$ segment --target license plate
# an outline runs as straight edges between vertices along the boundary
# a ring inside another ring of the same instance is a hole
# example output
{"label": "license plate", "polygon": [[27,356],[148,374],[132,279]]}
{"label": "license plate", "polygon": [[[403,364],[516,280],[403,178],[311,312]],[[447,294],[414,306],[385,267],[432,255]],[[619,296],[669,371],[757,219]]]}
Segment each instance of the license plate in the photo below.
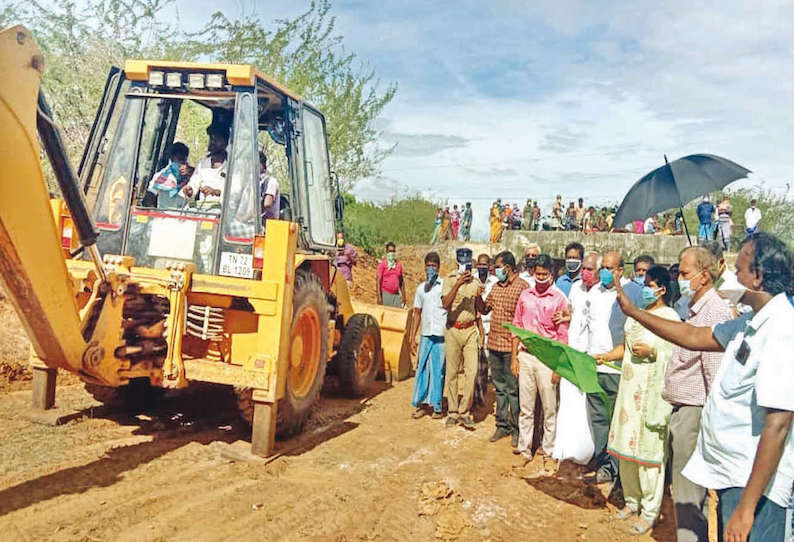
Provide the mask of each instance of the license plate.
{"label": "license plate", "polygon": [[253,256],[249,254],[244,254],[229,252],[221,252],[220,273],[221,275],[245,278],[253,278]]}

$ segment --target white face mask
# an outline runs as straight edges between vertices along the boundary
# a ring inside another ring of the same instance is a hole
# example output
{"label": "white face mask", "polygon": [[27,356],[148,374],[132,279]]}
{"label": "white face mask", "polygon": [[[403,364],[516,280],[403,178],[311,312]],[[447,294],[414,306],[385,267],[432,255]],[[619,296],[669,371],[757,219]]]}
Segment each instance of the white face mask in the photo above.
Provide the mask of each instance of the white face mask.
{"label": "white face mask", "polygon": [[719,289],[718,291],[721,297],[727,300],[732,304],[735,305],[739,304],[742,298],[747,290],[743,288],[735,288],[733,289]]}

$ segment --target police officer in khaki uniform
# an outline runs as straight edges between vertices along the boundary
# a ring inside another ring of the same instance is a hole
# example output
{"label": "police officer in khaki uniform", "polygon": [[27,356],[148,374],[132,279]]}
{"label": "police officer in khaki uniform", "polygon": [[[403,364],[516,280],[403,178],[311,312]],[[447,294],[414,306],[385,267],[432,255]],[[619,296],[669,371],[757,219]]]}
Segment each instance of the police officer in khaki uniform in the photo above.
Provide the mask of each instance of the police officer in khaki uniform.
{"label": "police officer in khaki uniform", "polygon": [[[469,430],[476,426],[470,412],[472,405],[478,366],[480,339],[477,323],[477,314],[474,301],[482,284],[478,278],[472,274],[472,250],[460,247],[456,252],[458,270],[450,274],[444,282],[442,293],[442,305],[447,311],[447,327],[445,332],[446,376],[445,390],[448,400],[448,416],[445,426],[452,427],[459,423]],[[461,362],[463,363],[465,382],[461,400],[458,395],[458,378]]]}

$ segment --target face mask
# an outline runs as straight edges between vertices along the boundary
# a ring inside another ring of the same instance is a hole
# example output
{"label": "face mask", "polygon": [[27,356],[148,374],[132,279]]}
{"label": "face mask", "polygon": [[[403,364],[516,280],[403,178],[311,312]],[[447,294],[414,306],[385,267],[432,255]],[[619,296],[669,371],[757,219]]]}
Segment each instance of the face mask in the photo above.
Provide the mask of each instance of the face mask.
{"label": "face mask", "polygon": [[645,284],[645,275],[639,276],[635,275],[632,280],[639,285],[642,286],[646,285]]}
{"label": "face mask", "polygon": [[500,282],[504,282],[508,279],[507,273],[505,269],[501,267],[495,269],[495,277],[496,275],[498,281]]}
{"label": "face mask", "polygon": [[605,268],[601,268],[599,276],[602,285],[607,288],[613,284],[613,276],[611,271]]}
{"label": "face mask", "polygon": [[536,290],[540,293],[542,293],[546,291],[550,286],[552,282],[552,278],[550,275],[545,281],[541,281],[536,279]]}
{"label": "face mask", "polygon": [[691,298],[694,296],[694,291],[692,290],[691,283],[690,279],[680,279],[679,277],[678,281],[679,289],[681,296]]}
{"label": "face mask", "polygon": [[571,274],[576,273],[580,269],[582,261],[578,259],[566,259],[565,261],[566,271]]}
{"label": "face mask", "polygon": [[438,270],[434,267],[430,266],[426,267],[426,273],[427,281],[430,282],[434,281],[437,278],[438,274]]}
{"label": "face mask", "polygon": [[340,247],[344,247],[345,243],[344,239],[342,238],[338,238],[336,242],[337,246]]}
{"label": "face mask", "polygon": [[584,284],[588,287],[593,286],[598,280],[594,271],[589,269],[582,269],[582,280]]}
{"label": "face mask", "polygon": [[647,286],[643,286],[641,294],[641,301],[640,305],[643,309],[651,305],[657,301],[658,297],[655,292],[654,288]]}
{"label": "face mask", "polygon": [[728,300],[731,304],[736,305],[740,303],[742,298],[747,290],[742,288],[740,289],[720,289],[719,293],[724,299]]}
{"label": "face mask", "polygon": [[527,256],[529,257],[525,257],[525,266],[529,269],[534,268],[536,264],[537,260],[537,257],[531,256]]}
{"label": "face mask", "polygon": [[387,252],[386,255],[386,259],[389,264],[394,264],[396,261],[396,253],[392,252]]}
{"label": "face mask", "polygon": [[477,270],[480,281],[484,283],[487,280],[488,276],[488,269],[486,268],[478,268]]}

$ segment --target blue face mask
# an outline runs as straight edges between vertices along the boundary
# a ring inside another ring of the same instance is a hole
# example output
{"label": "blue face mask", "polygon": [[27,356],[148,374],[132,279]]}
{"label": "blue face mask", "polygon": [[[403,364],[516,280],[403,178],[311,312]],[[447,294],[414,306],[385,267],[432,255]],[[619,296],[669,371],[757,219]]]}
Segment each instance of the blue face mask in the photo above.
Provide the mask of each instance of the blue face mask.
{"label": "blue face mask", "polygon": [[609,287],[613,282],[613,276],[611,271],[605,268],[602,268],[599,273],[601,284],[605,287]]}
{"label": "blue face mask", "polygon": [[494,273],[499,282],[503,282],[507,280],[508,277],[505,269],[501,267],[495,269]]}
{"label": "blue face mask", "polygon": [[635,275],[632,280],[640,286],[644,286],[645,284],[645,277],[644,275],[640,276]]}
{"label": "blue face mask", "polygon": [[658,297],[656,293],[654,288],[647,286],[643,286],[641,293],[641,300],[640,307],[644,309],[657,301]]}
{"label": "blue face mask", "polygon": [[427,268],[426,266],[426,273],[427,281],[431,282],[432,281],[437,278],[438,274],[438,270],[434,267],[432,267],[428,266]]}

